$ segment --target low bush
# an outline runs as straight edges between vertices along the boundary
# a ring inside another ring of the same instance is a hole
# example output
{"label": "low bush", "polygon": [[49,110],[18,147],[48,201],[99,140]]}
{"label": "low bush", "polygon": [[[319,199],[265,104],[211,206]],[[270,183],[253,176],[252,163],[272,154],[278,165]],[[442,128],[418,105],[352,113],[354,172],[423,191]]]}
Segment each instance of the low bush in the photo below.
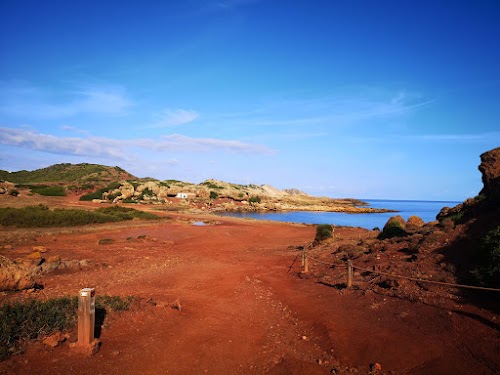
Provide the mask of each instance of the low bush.
{"label": "low bush", "polygon": [[260,196],[253,196],[248,199],[248,202],[252,204],[253,203],[261,203],[261,200]]}
{"label": "low bush", "polygon": [[99,189],[94,192],[89,193],[81,196],[79,199],[81,201],[91,201],[95,199],[102,199],[103,194],[105,193],[119,188],[122,185],[118,182],[114,182],[103,188]]}
{"label": "low bush", "polygon": [[394,216],[389,219],[385,225],[382,231],[378,236],[379,239],[383,239],[397,237],[403,237],[407,235],[407,233],[404,228],[406,221],[400,216]]}
{"label": "low bush", "polygon": [[218,194],[216,192],[212,191],[210,191],[210,199],[214,200],[218,198]]}
{"label": "low bush", "polygon": [[52,299],[44,302],[37,300],[33,300],[25,302],[19,302],[12,304],[5,304],[0,307],[0,360],[6,359],[12,353],[19,349],[20,342],[37,338],[50,334],[55,331],[68,329],[76,323],[76,310],[78,305],[77,298],[63,297],[64,298]]}
{"label": "low bush", "polygon": [[479,245],[477,253],[477,264],[472,273],[480,284],[495,287],[500,287],[500,225],[494,229],[486,233],[486,235],[479,240]]}
{"label": "low bush", "polygon": [[316,242],[320,242],[333,237],[333,229],[331,225],[327,224],[321,224],[316,227],[316,233],[314,241]]}
{"label": "low bush", "polygon": [[0,208],[0,225],[5,226],[14,226],[27,228],[30,227],[61,227],[74,226],[131,220],[135,218],[144,219],[158,219],[157,215],[128,208],[116,206],[103,208],[98,209],[94,211],[89,211],[74,209],[58,209],[50,210],[46,205],[39,205],[35,206],[29,206],[22,208]]}
{"label": "low bush", "polygon": [[[21,344],[29,340],[37,339],[51,334],[57,331],[62,331],[71,329],[75,327],[77,321],[78,297],[62,297],[43,301],[34,299],[29,301],[17,302],[11,304],[7,303],[0,306],[0,360],[5,360],[14,352],[19,351]],[[134,299],[133,297],[105,296],[96,296],[96,309],[101,309],[108,311],[120,312],[129,309]]]}

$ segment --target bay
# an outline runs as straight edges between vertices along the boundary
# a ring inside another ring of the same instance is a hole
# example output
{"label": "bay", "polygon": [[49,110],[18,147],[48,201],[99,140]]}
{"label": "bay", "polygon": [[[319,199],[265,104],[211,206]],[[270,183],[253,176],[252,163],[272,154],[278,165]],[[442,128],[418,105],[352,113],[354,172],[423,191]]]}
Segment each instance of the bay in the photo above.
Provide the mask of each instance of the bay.
{"label": "bay", "polygon": [[432,201],[367,199],[363,200],[371,205],[368,207],[392,209],[399,212],[351,214],[347,213],[299,211],[271,212],[231,212],[221,213],[220,215],[225,216],[287,222],[310,224],[333,224],[337,226],[351,226],[372,229],[376,227],[382,229],[389,218],[396,215],[400,215],[406,220],[411,216],[416,215],[423,219],[425,222],[434,221],[437,215],[443,207],[447,206],[452,207],[460,203],[453,201]]}

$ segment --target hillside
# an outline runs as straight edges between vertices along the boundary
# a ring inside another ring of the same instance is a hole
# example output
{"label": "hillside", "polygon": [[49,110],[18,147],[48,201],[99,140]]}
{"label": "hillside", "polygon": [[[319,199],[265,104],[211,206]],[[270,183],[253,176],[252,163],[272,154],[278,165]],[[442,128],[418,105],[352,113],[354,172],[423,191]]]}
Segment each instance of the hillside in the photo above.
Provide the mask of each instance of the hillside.
{"label": "hillside", "polygon": [[355,199],[333,199],[325,197],[313,197],[297,189],[280,190],[269,185],[237,184],[211,179],[197,184],[175,180],[160,181],[152,178],[138,178],[120,168],[93,164],[66,164],[55,165],[34,171],[24,171],[14,172],[0,171],[0,193],[18,196],[18,201],[31,194],[66,196],[66,195],[77,196],[80,201],[91,201],[95,203],[132,203],[166,205],[169,209],[182,210],[227,211],[263,211],[270,210],[277,211],[294,210],[348,212],[385,212],[386,210],[368,208],[366,203]]}
{"label": "hillside", "polygon": [[95,164],[82,163],[78,164],[63,163],[53,165],[48,167],[31,171],[23,170],[15,172],[9,172],[4,170],[0,170],[0,180],[23,184],[32,183],[52,183],[56,182],[61,183],[76,184],[93,183],[107,181],[126,180],[135,179],[137,178],[119,167],[112,167]]}

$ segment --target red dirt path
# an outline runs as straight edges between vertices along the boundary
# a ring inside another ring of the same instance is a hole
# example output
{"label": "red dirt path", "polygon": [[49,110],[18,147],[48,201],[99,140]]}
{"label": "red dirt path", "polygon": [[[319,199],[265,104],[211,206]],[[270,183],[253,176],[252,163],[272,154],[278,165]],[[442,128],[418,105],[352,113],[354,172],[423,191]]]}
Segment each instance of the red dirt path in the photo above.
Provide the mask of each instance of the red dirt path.
{"label": "red dirt path", "polygon": [[[139,302],[128,312],[107,314],[100,337],[102,345],[98,353],[90,358],[71,351],[67,342],[51,350],[38,342],[28,345],[26,352],[0,363],[0,374],[296,374],[369,373],[371,364],[379,362],[385,374],[494,374],[500,371],[500,334],[497,317],[493,313],[470,306],[462,307],[467,313],[364,291],[328,287],[301,273],[300,260],[288,271],[297,254],[297,246],[308,246],[316,232],[312,226],[257,222],[223,218],[213,225],[192,226],[184,215],[174,215],[178,220],[148,224],[138,222],[98,226],[80,230],[68,229],[56,233],[52,230],[28,231],[16,230],[10,234],[14,248],[7,256],[13,258],[28,254],[34,244],[49,248],[48,256],[59,255],[63,260],[88,259],[91,265],[81,270],[57,271],[43,276],[44,290],[21,296],[42,298],[76,294],[81,287],[95,287],[98,294],[141,297]],[[363,235],[354,230],[337,229],[337,234],[346,237]],[[109,245],[98,245],[98,239],[111,238],[116,241]],[[177,299],[182,307],[180,311],[170,307]],[[0,294],[0,302],[13,296]]]}

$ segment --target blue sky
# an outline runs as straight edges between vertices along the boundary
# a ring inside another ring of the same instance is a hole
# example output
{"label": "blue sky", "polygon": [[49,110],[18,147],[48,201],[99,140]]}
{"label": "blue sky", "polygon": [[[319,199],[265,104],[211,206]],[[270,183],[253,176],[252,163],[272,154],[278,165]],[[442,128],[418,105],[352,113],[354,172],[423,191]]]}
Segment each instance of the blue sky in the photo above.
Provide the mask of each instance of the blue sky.
{"label": "blue sky", "polygon": [[461,200],[477,194],[482,186],[478,165],[480,153],[500,146],[500,1],[379,1],[189,0],[167,1],[52,1],[0,0],[0,168],[12,171],[36,169],[63,162],[86,162],[121,166],[137,176],[200,182],[210,177],[236,183],[270,184],[279,188],[298,188],[315,195],[338,197],[447,200]]}

